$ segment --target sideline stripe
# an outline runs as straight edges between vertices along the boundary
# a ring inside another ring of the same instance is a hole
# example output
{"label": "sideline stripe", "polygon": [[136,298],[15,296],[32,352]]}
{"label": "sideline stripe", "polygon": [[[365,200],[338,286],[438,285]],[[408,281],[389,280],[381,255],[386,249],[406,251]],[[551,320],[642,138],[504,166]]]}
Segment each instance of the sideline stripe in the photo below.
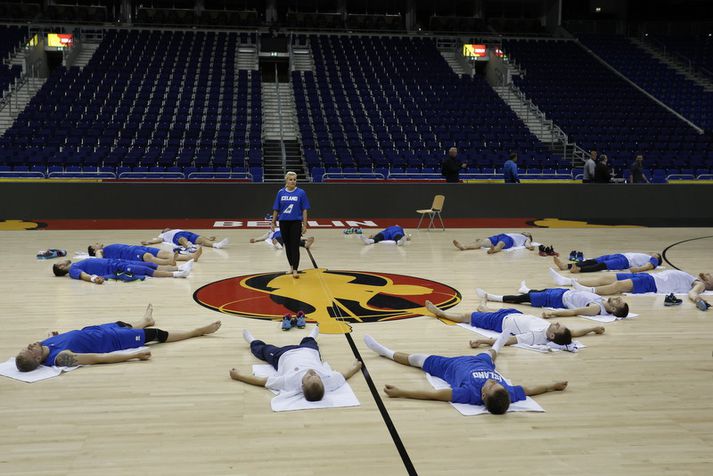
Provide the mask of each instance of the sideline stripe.
{"label": "sideline stripe", "polygon": [[672,244],[667,247],[663,250],[662,255],[663,260],[667,263],[672,267],[678,270],[681,270],[670,262],[667,257],[667,251],[675,246],[682,244],[687,242],[700,240],[702,239],[713,238],[713,234],[709,236],[706,236],[689,239],[680,241]]}
{"label": "sideline stripe", "polygon": [[[367,367],[350,333],[344,333],[345,337],[356,359],[362,363],[361,371],[371,392],[373,398],[378,408],[406,469],[409,475],[417,475],[415,468],[401,439],[396,428],[371,377]],[[306,249],[315,269],[319,267],[318,266],[312,254],[310,249]]]}

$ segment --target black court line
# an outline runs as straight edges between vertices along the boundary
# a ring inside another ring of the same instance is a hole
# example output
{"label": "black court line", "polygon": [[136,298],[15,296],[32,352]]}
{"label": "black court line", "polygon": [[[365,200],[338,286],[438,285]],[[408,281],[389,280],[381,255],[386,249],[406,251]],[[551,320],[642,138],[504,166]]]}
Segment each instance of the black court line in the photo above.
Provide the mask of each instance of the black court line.
{"label": "black court line", "polygon": [[668,250],[678,245],[688,242],[693,241],[710,238],[713,238],[713,234],[709,236],[706,236],[689,239],[680,241],[670,245],[663,250],[662,255],[662,259],[672,267],[680,271],[680,269],[671,263],[668,259],[666,255]]}
{"label": "black court line", "polygon": [[[409,475],[417,475],[415,468],[389,414],[377,389],[371,377],[367,367],[359,352],[350,333],[344,333],[345,337],[356,359],[362,363],[361,370],[371,392],[373,398],[379,410],[389,432],[406,469]],[[319,267],[318,266],[310,249],[306,249],[315,269]]]}

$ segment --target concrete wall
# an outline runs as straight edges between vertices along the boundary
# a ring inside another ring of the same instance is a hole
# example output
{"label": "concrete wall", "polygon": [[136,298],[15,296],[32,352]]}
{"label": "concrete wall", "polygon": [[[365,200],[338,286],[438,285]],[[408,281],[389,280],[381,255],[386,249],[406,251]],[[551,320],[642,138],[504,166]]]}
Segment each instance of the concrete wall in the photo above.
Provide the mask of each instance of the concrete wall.
{"label": "concrete wall", "polygon": [[[428,208],[435,194],[443,193],[446,197],[443,216],[447,218],[534,218],[546,217],[587,220],[599,222],[641,224],[664,226],[713,226],[713,214],[707,205],[713,195],[713,185],[541,184],[447,184],[443,183],[381,184],[302,184],[312,204],[311,218],[406,218],[414,216],[416,208]],[[260,217],[270,211],[279,186],[267,184],[229,183],[95,183],[44,182],[30,183],[0,182],[0,219],[48,219],[171,218],[223,218]]]}

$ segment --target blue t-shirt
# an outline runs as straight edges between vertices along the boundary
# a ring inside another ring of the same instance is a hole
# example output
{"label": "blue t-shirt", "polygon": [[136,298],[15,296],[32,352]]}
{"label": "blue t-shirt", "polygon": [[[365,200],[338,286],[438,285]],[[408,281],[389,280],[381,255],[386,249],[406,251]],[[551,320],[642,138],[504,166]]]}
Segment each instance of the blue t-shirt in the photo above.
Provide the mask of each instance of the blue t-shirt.
{"label": "blue t-shirt", "polygon": [[395,226],[390,226],[380,232],[383,236],[385,240],[396,240],[397,235],[405,236],[404,229],[397,225],[393,225]]}
{"label": "blue t-shirt", "polygon": [[302,221],[303,210],[310,210],[310,205],[306,193],[301,188],[296,188],[291,192],[286,190],[286,188],[282,188],[277,194],[275,201],[273,205],[273,210],[278,210],[278,221]]}
{"label": "blue t-shirt", "polygon": [[89,326],[79,330],[75,330],[45,339],[41,344],[49,348],[49,354],[42,363],[49,366],[54,365],[57,355],[64,350],[69,350],[76,353],[107,353],[115,351],[141,347],[145,344],[145,334],[143,329],[138,329],[122,327],[115,323],[110,323],[97,326]]}
{"label": "blue t-shirt", "polygon": [[102,249],[103,257],[110,259],[117,259],[137,261],[143,261],[143,257],[146,252],[156,257],[160,250],[157,248],[141,246],[136,246],[121,244],[112,244],[106,246]]}
{"label": "blue t-shirt", "polygon": [[123,275],[132,275],[132,266],[138,266],[140,270],[149,267],[155,270],[156,266],[154,263],[146,263],[139,261],[131,261],[115,259],[99,258],[90,258],[71,264],[69,272],[69,276],[74,279],[81,279],[81,273],[84,272],[88,274],[100,276],[106,279],[116,279]]}
{"label": "blue t-shirt", "polygon": [[514,161],[509,160],[504,163],[503,172],[505,183],[516,183],[519,179],[517,166]]}
{"label": "blue t-shirt", "polygon": [[495,365],[489,353],[481,353],[474,356],[447,357],[435,356],[429,356],[424,363],[423,370],[448,382],[452,390],[451,402],[478,405],[483,405],[481,394],[483,386],[487,380],[494,380],[501,384],[509,393],[511,402],[515,402],[527,399],[522,386],[510,386],[500,374],[495,371]]}

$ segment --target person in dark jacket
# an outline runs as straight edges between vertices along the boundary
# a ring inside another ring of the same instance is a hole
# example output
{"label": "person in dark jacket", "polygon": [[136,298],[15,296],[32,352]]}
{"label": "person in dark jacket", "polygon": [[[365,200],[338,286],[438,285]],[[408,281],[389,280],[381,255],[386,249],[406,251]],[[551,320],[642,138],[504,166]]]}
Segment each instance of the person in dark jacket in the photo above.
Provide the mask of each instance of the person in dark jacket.
{"label": "person in dark jacket", "polygon": [[441,173],[448,183],[459,183],[459,174],[461,169],[465,169],[468,165],[464,162],[461,162],[457,157],[458,151],[456,147],[451,147],[448,152],[448,156],[443,161]]}
{"label": "person in dark jacket", "polygon": [[608,165],[608,158],[606,155],[602,154],[600,158],[595,167],[594,183],[611,183],[611,174]]}

